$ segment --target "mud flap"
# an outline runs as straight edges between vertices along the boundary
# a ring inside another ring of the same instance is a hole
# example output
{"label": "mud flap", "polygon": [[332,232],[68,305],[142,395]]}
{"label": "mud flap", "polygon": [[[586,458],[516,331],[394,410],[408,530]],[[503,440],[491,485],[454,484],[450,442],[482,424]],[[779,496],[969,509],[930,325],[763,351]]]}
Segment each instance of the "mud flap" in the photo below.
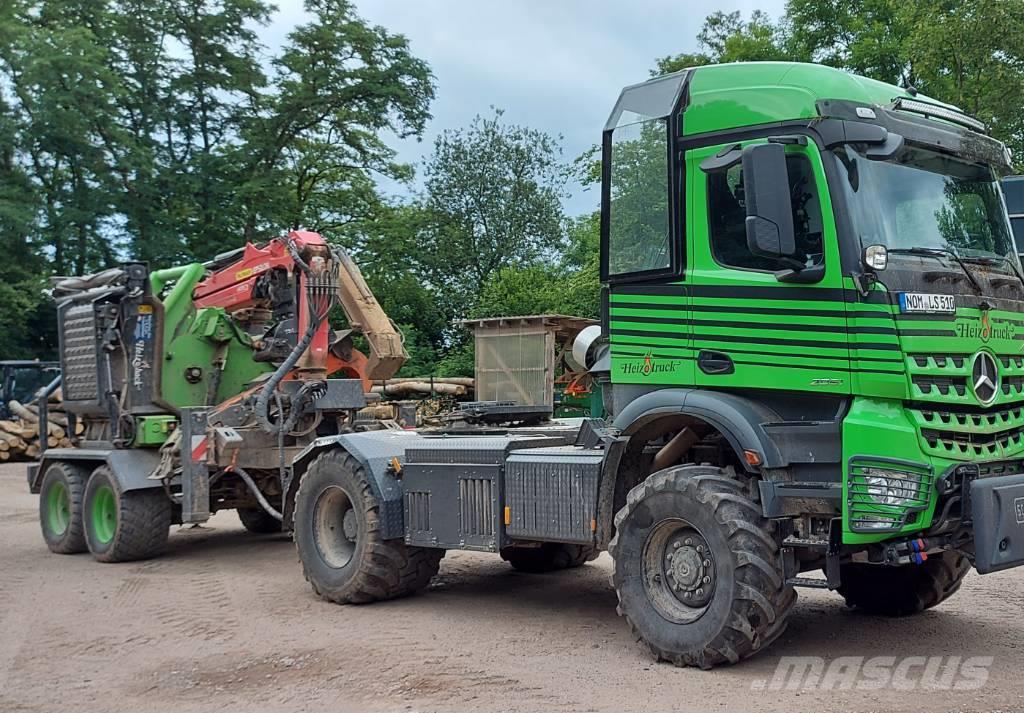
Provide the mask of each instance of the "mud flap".
{"label": "mud flap", "polygon": [[1024,475],[975,479],[971,486],[971,494],[975,549],[975,566],[978,572],[983,574],[1024,565]]}

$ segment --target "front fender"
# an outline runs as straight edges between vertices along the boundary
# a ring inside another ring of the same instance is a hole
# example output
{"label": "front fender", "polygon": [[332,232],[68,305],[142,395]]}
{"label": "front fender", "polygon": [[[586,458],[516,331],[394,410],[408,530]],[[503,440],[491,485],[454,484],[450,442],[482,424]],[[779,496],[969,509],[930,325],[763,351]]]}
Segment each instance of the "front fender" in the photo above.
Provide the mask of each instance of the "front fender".
{"label": "front fender", "polygon": [[789,463],[765,429],[764,424],[782,421],[778,414],[761,403],[735,394],[700,389],[670,388],[646,393],[630,402],[614,419],[613,426],[626,436],[651,419],[663,415],[688,415],[707,423],[723,434],[747,469],[754,470],[746,461],[742,451],[753,450],[762,455],[762,467],[773,468],[783,467]]}

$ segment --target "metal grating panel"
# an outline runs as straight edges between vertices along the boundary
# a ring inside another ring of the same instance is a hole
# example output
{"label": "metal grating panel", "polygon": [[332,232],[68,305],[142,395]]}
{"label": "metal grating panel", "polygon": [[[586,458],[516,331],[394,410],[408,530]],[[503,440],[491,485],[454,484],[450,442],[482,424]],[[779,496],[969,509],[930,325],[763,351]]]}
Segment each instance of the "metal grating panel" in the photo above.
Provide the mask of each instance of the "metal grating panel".
{"label": "metal grating panel", "polygon": [[459,480],[460,524],[460,532],[465,537],[493,537],[495,529],[495,522],[493,491],[493,481],[489,478],[464,478]]}
{"label": "metal grating panel", "polygon": [[604,452],[569,447],[526,450],[514,453],[509,457],[505,477],[505,502],[510,514],[510,522],[506,529],[507,536],[515,538],[589,543],[593,541],[598,487]]}
{"label": "metal grating panel", "polygon": [[430,493],[426,491],[413,491],[405,493],[406,501],[406,523],[409,534],[415,536],[430,535]]}
{"label": "metal grating panel", "polygon": [[97,344],[94,306],[90,303],[82,305],[75,305],[64,311],[62,324],[63,336],[62,386],[64,399],[68,401],[97,401],[99,397],[97,382]]}

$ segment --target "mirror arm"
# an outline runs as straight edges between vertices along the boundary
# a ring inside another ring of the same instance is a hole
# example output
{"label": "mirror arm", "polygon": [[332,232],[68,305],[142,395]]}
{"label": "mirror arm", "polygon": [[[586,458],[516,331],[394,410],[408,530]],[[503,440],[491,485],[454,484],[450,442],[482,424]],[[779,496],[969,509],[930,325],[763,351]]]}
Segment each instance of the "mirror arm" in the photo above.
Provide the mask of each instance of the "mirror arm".
{"label": "mirror arm", "polygon": [[860,294],[864,299],[868,296],[874,286],[878,281],[877,275],[873,272],[856,272],[851,275],[852,279]]}

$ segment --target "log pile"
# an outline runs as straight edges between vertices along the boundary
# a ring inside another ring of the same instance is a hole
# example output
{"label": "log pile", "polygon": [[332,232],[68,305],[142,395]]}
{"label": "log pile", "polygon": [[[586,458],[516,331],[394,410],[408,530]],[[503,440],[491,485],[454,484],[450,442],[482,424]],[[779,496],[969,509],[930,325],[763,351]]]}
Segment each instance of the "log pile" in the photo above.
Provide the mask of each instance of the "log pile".
{"label": "log pile", "polygon": [[400,377],[388,379],[384,384],[375,384],[372,388],[373,393],[400,398],[409,398],[415,396],[435,396],[464,397],[473,393],[475,379],[466,377]]}
{"label": "log pile", "polygon": [[13,417],[8,420],[0,420],[0,461],[37,458],[41,451],[41,443],[44,437],[48,448],[73,446],[72,437],[81,434],[82,426],[80,422],[76,423],[75,434],[69,433],[69,421],[62,405],[59,389],[50,399],[47,405],[47,434],[40,434],[39,404],[23,404],[14,400],[8,402],[8,409]]}

